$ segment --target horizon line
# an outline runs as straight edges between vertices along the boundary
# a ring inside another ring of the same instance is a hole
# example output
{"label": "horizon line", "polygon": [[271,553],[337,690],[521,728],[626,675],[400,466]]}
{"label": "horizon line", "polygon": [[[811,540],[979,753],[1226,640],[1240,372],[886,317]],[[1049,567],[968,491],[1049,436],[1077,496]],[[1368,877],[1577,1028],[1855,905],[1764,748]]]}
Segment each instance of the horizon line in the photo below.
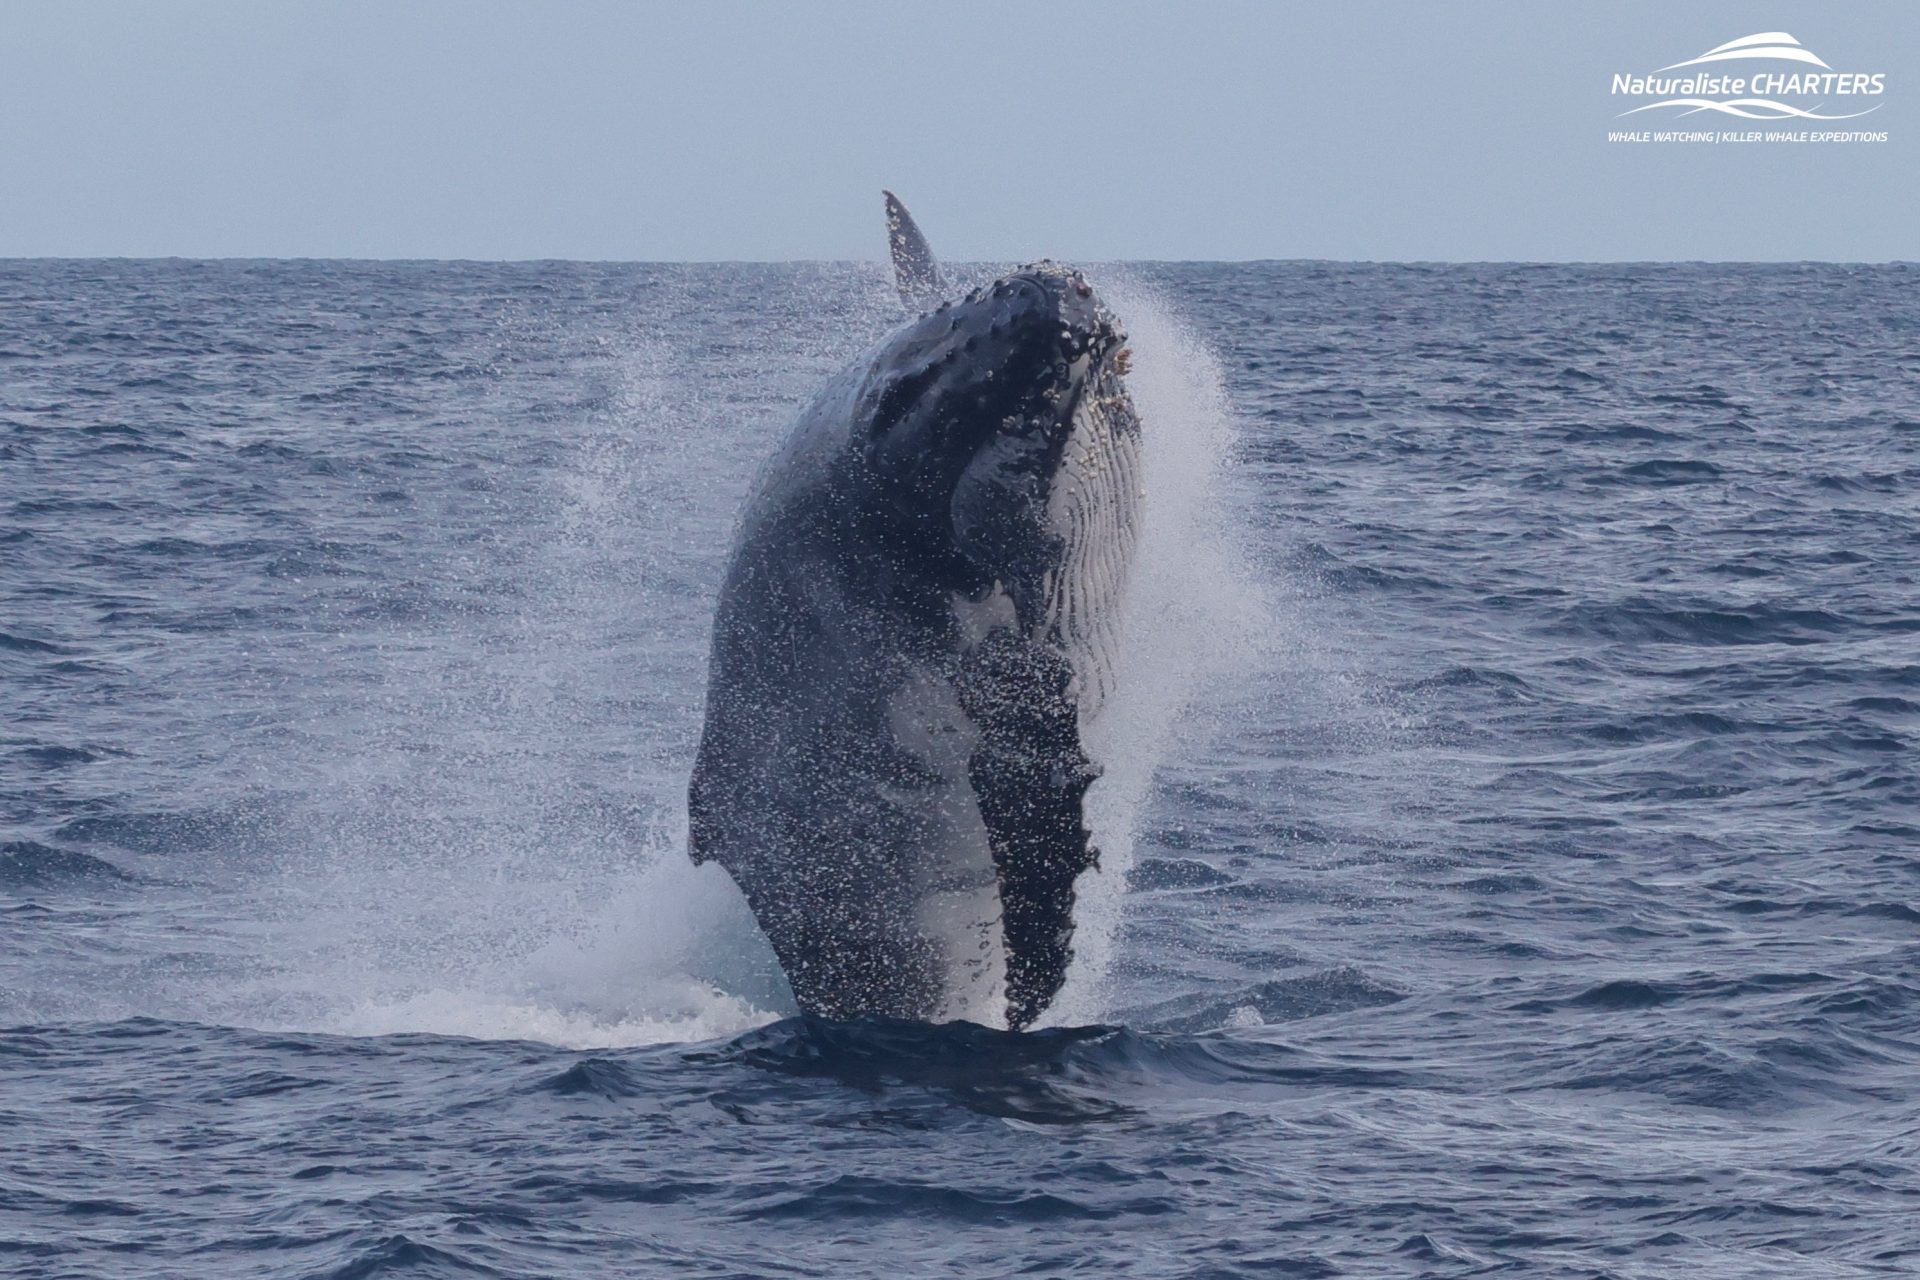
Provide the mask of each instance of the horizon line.
{"label": "horizon line", "polygon": [[[0,254],[0,264],[50,262],[170,262],[195,263],[306,262],[526,265],[557,263],[580,265],[711,266],[868,266],[886,270],[887,261],[879,258],[609,258],[541,256],[525,257],[439,257],[404,255],[367,256],[322,254],[276,255],[108,254]],[[1532,265],[1583,266],[1668,265],[1789,265],[1902,266],[1920,263],[1918,258],[1650,258],[1339,258],[1297,257],[1178,258],[1153,257],[1055,259],[1098,265],[1226,265],[1305,264],[1403,266],[1442,265]],[[948,259],[955,266],[996,266],[1021,260]]]}

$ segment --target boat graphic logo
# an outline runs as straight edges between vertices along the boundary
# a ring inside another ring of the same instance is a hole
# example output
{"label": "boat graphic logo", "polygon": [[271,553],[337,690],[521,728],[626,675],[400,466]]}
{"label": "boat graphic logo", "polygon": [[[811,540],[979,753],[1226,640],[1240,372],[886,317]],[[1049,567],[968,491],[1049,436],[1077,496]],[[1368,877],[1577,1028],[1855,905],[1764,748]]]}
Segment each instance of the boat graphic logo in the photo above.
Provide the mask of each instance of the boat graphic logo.
{"label": "boat graphic logo", "polygon": [[[1775,31],[1748,35],[1717,46],[1693,58],[1667,65],[1648,75],[1614,74],[1611,92],[1615,95],[1655,98],[1618,113],[1621,117],[1665,109],[1684,117],[1709,112],[1762,121],[1798,120],[1825,121],[1854,119],[1877,110],[1881,104],[1862,101],[1885,93],[1885,73],[1839,72],[1788,33]],[[1687,73],[1686,68],[1712,67]]]}

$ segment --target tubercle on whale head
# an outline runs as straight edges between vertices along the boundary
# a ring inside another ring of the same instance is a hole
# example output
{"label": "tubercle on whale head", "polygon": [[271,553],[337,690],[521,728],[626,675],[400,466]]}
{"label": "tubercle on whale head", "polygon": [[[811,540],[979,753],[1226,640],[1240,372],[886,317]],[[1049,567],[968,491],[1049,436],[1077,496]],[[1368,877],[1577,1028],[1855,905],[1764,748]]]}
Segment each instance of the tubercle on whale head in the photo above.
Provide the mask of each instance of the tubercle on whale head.
{"label": "tubercle on whale head", "polygon": [[964,428],[1003,423],[1014,414],[1025,427],[1051,425],[1039,409],[1058,406],[1064,393],[1076,390],[1090,365],[1122,350],[1126,336],[1080,272],[1044,261],[1024,267],[935,310],[898,332],[876,356],[857,409],[879,463],[908,443],[963,449],[983,442]]}
{"label": "tubercle on whale head", "polygon": [[1090,392],[1105,400],[1125,401],[1126,335],[1079,270],[1044,261],[1022,267],[943,305],[900,331],[878,352],[856,403],[857,430],[866,432],[864,455],[870,472],[887,489],[902,530],[926,551],[930,542],[945,543],[956,565],[981,582],[1039,573],[1049,550],[1039,526],[1053,477],[1077,411]]}

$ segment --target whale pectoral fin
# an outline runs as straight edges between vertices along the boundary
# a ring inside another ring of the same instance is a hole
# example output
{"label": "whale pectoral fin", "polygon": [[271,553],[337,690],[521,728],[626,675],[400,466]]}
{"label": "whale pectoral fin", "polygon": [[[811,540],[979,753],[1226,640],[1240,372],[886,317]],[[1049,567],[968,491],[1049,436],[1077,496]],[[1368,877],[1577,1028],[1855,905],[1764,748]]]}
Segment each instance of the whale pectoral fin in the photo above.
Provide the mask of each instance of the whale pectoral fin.
{"label": "whale pectoral fin", "polygon": [[948,295],[948,287],[929,244],[903,203],[891,191],[883,191],[890,251],[895,272],[896,286],[903,303],[911,311],[917,313],[932,309]]}
{"label": "whale pectoral fin", "polygon": [[1005,941],[1008,1024],[1016,1030],[1034,1021],[1062,986],[1072,954],[1074,881],[1099,858],[1084,820],[1084,796],[1098,771],[1082,748],[1077,704],[1071,692],[1072,668],[1065,655],[1007,629],[989,634],[966,658],[959,680],[962,701],[981,734],[968,768],[999,878]]}

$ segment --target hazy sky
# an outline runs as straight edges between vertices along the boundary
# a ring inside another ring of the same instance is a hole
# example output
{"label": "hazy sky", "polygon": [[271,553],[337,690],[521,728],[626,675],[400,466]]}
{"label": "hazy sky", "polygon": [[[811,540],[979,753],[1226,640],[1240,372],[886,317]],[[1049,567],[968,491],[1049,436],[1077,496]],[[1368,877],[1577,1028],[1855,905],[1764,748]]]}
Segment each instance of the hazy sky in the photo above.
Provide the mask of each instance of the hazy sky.
{"label": "hazy sky", "polygon": [[[1920,3],[1287,3],[788,3],[406,3],[199,3],[0,0],[0,254],[679,259],[878,258],[880,187],[897,189],[950,258],[1713,259],[1920,259]],[[1607,94],[1613,72],[1646,73],[1752,32],[1788,31],[1837,70],[1886,73],[1885,106],[1862,122],[1890,134],[1885,144],[1630,145],[1604,141],[1621,103]]]}

